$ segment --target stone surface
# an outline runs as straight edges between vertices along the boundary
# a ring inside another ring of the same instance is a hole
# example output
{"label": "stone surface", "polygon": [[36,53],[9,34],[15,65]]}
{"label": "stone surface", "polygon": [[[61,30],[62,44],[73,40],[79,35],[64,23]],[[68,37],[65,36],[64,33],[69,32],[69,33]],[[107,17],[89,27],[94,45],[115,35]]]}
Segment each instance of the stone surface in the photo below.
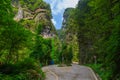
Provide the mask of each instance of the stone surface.
{"label": "stone surface", "polygon": [[[22,6],[21,5],[18,0],[12,0],[12,6],[16,9],[18,10],[14,18],[14,20],[18,21],[23,20],[24,20],[23,24],[25,24],[25,28],[29,29],[33,32],[35,32],[36,28],[36,26],[40,25],[38,24],[44,24],[42,26],[43,28],[41,29],[43,29],[41,33],[40,31],[40,35],[42,35],[44,39],[45,38],[51,38],[55,36],[56,35],[55,31],[56,31],[54,26],[51,20],[52,16],[51,18],[51,12],[50,14],[51,10],[47,8],[43,8],[39,7],[34,10],[33,11],[26,7],[24,6],[26,5]],[[46,4],[45,2],[44,4]]]}

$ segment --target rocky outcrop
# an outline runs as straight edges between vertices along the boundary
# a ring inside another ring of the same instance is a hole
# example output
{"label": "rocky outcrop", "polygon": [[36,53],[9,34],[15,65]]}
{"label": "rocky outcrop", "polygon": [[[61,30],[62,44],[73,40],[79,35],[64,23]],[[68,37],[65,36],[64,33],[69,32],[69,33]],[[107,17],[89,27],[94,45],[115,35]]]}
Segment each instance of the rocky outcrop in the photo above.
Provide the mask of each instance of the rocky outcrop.
{"label": "rocky outcrop", "polygon": [[47,26],[46,29],[43,29],[42,34],[43,35],[45,35],[42,37],[47,38],[51,38],[56,36],[53,32],[52,34],[49,26]]}
{"label": "rocky outcrop", "polygon": [[18,12],[14,18],[14,20],[19,21],[22,19],[23,19],[23,9],[20,7],[19,6]]}
{"label": "rocky outcrop", "polygon": [[58,34],[59,38],[63,41],[70,43],[70,42],[72,39],[71,35],[72,37],[72,35],[70,31],[68,30],[70,30],[69,27],[69,20],[71,19],[71,15],[69,14],[75,9],[73,8],[67,8],[64,13],[63,16],[62,28],[56,32],[58,32]]}
{"label": "rocky outcrop", "polygon": [[[41,33],[41,35],[45,38],[50,38],[55,36],[56,35],[54,26],[53,25],[51,20],[52,16],[51,18],[51,13],[49,12],[51,12],[50,8],[46,8],[48,7],[44,8],[38,7],[34,10],[31,10],[28,8],[20,5],[23,5],[21,4],[16,0],[12,0],[14,1],[11,3],[13,3],[13,7],[18,9],[18,11],[16,15],[15,16],[14,20],[19,21],[21,21],[22,20],[25,27],[29,29],[33,32],[35,32],[36,28],[36,26],[42,23],[43,24],[44,24],[43,28],[41,29],[43,29]],[[15,5],[16,1],[18,5]]]}
{"label": "rocky outcrop", "polygon": [[62,29],[63,30],[67,27],[67,23],[68,21],[71,17],[70,18],[70,13],[73,12],[71,11],[75,9],[73,8],[67,8],[64,13],[63,16]]}
{"label": "rocky outcrop", "polygon": [[74,57],[73,58],[74,61],[78,61],[78,57],[77,59],[78,56],[78,53],[79,49],[77,41],[77,34],[76,36],[77,32],[72,28],[75,28],[75,24],[74,26],[73,21],[74,16],[73,13],[75,9],[73,8],[67,8],[64,13],[63,16],[63,18],[62,29],[58,31],[59,37],[61,40],[63,42],[67,44],[67,46],[71,46],[72,48]]}

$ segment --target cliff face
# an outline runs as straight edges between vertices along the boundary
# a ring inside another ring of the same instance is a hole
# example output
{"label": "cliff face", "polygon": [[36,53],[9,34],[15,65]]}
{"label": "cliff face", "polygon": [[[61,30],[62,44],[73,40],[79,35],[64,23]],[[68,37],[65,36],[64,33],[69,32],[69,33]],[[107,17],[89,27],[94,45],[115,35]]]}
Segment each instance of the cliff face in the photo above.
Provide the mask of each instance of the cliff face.
{"label": "cliff face", "polygon": [[68,21],[71,17],[70,14],[74,9],[75,8],[67,8],[64,13],[63,16],[62,29],[65,29],[67,27]]}
{"label": "cliff face", "polygon": [[74,26],[72,23],[73,23],[73,20],[74,16],[72,12],[74,12],[75,9],[73,8],[67,8],[64,13],[63,16],[64,20],[63,18],[62,29],[58,31],[59,36],[62,42],[64,42],[68,45],[66,46],[71,46],[72,48],[74,57],[73,58],[74,61],[78,61],[77,57],[78,53],[78,49],[79,51],[78,47],[77,38],[77,34],[76,36],[77,32],[75,31],[71,31],[74,30],[75,27]]}
{"label": "cliff face", "polygon": [[17,0],[13,0],[12,2],[13,8],[14,6],[14,11],[16,15],[15,14],[14,20],[19,21],[28,29],[29,29],[33,32],[35,32],[37,28],[38,25],[40,24],[44,25],[42,26],[42,30],[41,35],[45,38],[50,38],[55,36],[56,34],[55,29],[53,25],[51,20],[52,16],[51,15],[51,11],[50,6],[41,0],[30,1],[28,0],[19,0],[21,1]]}
{"label": "cliff face", "polygon": [[70,31],[70,22],[69,24],[70,21],[69,20],[74,16],[71,16],[71,12],[75,9],[73,8],[67,8],[64,13],[63,15],[63,19],[62,26],[61,30],[58,30],[58,32],[60,39],[64,41],[69,43],[72,39],[72,33]]}

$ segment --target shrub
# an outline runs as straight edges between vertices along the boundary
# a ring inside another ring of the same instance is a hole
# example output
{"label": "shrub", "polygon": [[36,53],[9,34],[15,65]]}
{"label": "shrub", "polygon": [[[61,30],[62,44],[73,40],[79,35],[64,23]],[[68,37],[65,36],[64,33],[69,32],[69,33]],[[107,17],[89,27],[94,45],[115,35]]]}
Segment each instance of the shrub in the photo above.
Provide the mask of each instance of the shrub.
{"label": "shrub", "polygon": [[0,80],[44,80],[45,76],[41,69],[41,68],[38,64],[37,62],[36,64],[36,61],[30,58],[26,58],[28,59],[24,59],[24,60],[14,64],[6,64],[0,65]]}

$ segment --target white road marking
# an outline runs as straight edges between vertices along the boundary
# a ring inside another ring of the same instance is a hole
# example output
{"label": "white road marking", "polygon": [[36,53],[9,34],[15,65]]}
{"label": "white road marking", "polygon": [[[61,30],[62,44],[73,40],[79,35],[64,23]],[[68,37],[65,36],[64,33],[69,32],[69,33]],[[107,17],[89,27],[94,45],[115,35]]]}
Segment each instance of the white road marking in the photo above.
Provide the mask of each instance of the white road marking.
{"label": "white road marking", "polygon": [[48,71],[56,77],[56,80],[59,80],[57,74],[56,74],[47,67]]}

